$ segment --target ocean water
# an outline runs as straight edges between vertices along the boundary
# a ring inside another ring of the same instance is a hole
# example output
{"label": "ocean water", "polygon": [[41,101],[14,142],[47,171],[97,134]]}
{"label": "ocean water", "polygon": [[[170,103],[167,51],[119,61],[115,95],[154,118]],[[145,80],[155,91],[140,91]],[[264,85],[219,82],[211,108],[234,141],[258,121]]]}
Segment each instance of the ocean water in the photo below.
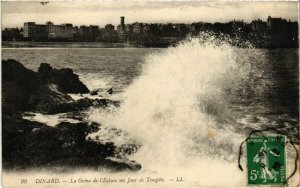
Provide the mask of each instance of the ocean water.
{"label": "ocean water", "polygon": [[[135,144],[141,146],[134,155],[122,157],[137,161],[143,166],[141,173],[167,174],[174,173],[190,174],[189,178],[192,184],[197,179],[196,185],[208,186],[217,184],[231,186],[245,184],[245,176],[237,167],[238,150],[240,144],[252,130],[262,129],[270,127],[279,128],[292,138],[294,142],[299,142],[298,77],[299,70],[298,63],[299,53],[298,49],[271,49],[237,48],[224,43],[217,43],[213,40],[202,44],[196,37],[181,43],[177,46],[164,49],[138,48],[66,48],[2,49],[2,59],[16,59],[32,70],[37,70],[40,63],[48,63],[56,68],[70,67],[90,89],[102,88],[104,91],[111,87],[116,93],[112,95],[113,99],[121,100],[121,106],[117,108],[112,107],[106,110],[93,108],[88,111],[87,120],[101,123],[103,127],[99,132],[89,135],[92,139],[99,135],[101,142],[114,142],[117,147],[121,147],[127,144]],[[291,151],[288,155],[288,161],[292,161],[296,154]]]}
{"label": "ocean water", "polygon": [[116,91],[120,91],[130,83],[134,78],[140,74],[141,65],[143,62],[143,57],[147,54],[157,51],[157,49],[127,48],[24,48],[16,48],[12,49],[2,49],[2,59],[8,59],[10,58],[15,59],[23,63],[28,68],[37,71],[40,64],[43,63],[48,63],[53,67],[58,69],[63,68],[71,68],[75,73],[79,75],[81,80],[87,85],[90,90],[98,88],[102,88],[105,89],[111,87]]}

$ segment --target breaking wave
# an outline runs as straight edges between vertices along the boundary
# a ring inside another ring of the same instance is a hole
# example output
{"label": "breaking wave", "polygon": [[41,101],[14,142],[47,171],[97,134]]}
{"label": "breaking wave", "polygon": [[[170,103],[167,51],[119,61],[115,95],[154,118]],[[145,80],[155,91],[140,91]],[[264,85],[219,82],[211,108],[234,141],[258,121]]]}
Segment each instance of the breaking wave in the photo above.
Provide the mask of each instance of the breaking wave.
{"label": "breaking wave", "polygon": [[[107,111],[95,109],[89,114],[89,120],[101,123],[106,131],[92,134],[91,137],[105,134],[109,141],[116,143],[120,146],[124,144],[135,144],[141,146],[135,154],[128,157],[142,165],[145,172],[188,172],[199,178],[201,174],[206,174],[199,180],[203,181],[201,185],[215,185],[216,178],[225,185],[244,184],[245,175],[239,171],[235,162],[238,156],[238,146],[246,136],[236,130],[236,118],[230,107],[235,103],[242,103],[251,98],[262,96],[271,84],[268,78],[269,74],[263,66],[267,66],[264,62],[264,55],[259,49],[250,48],[239,49],[210,36],[204,35],[206,37],[189,38],[174,47],[168,48],[162,52],[146,56],[141,76],[137,77],[131,85],[127,88],[123,94],[124,99],[119,108],[112,108]],[[115,134],[114,129],[122,130],[123,134]],[[207,171],[211,171],[212,177],[207,175]],[[232,176],[236,176],[236,180],[234,182]]]}

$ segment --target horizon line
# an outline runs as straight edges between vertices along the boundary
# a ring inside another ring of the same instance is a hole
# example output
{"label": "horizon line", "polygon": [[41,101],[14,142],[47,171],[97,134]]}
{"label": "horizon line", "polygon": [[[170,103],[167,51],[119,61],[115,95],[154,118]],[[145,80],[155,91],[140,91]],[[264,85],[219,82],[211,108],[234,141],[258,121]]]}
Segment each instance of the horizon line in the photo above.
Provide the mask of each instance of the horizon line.
{"label": "horizon line", "polygon": [[[269,17],[273,18],[277,18],[291,22],[297,22],[298,24],[298,20],[294,21],[291,21],[291,19],[289,19],[282,17],[273,17],[270,15],[269,15],[266,20],[260,19],[261,18],[254,19],[248,22],[249,21],[244,21],[244,19],[235,19],[227,21],[223,21],[217,22],[219,21],[213,22],[200,21],[194,22],[188,22],[190,23],[182,22],[139,22],[125,23],[125,25],[129,25],[137,23],[144,24],[184,24],[189,25],[187,24],[202,23],[208,23],[212,24],[217,23],[229,23],[233,21],[248,23],[250,23],[257,20],[262,20],[260,21],[266,22]],[[91,24],[83,25],[73,25],[73,23],[67,22],[62,22],[55,25],[72,24],[73,27],[79,26],[97,26],[101,28],[100,25]],[[28,22],[24,22],[22,26],[10,27],[3,27],[1,23],[1,29],[4,28],[21,28],[23,27],[25,23],[32,22],[36,23],[34,24],[39,24],[43,25],[43,23],[39,23],[35,21],[26,21]],[[116,26],[111,23],[108,23],[103,26],[102,25],[103,29],[105,26],[110,24],[114,26]],[[48,22],[55,23],[49,20],[44,23],[45,24]],[[119,24],[115,25],[117,26],[121,25]],[[119,16],[122,17],[124,16]]]}

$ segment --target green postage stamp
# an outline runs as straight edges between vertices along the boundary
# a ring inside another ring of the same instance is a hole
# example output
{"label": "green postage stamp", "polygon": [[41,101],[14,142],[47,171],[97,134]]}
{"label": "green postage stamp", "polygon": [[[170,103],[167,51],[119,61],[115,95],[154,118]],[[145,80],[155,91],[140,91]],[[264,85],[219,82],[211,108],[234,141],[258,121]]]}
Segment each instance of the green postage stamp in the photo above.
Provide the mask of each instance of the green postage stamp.
{"label": "green postage stamp", "polygon": [[252,136],[247,141],[247,177],[249,185],[284,185],[286,182],[286,165],[285,144],[285,140],[286,140],[285,136]]}

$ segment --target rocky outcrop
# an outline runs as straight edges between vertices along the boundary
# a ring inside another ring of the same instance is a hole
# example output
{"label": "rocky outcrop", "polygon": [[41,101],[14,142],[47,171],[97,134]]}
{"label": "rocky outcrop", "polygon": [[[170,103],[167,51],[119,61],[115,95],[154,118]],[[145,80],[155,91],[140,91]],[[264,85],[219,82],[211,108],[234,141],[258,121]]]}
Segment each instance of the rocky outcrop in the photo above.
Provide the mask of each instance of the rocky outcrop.
{"label": "rocky outcrop", "polygon": [[37,110],[41,109],[45,106],[50,105],[60,105],[75,101],[66,93],[88,93],[89,91],[85,85],[80,81],[77,75],[73,73],[72,69],[59,69],[61,70],[53,69],[49,64],[41,64],[38,72],[35,72],[26,68],[20,63],[14,60],[2,60],[2,71],[3,75],[2,82],[2,105],[4,112],[9,114],[13,113],[17,111],[32,110]]}
{"label": "rocky outcrop", "polygon": [[98,95],[98,92],[101,90],[99,89],[95,89],[91,91],[90,94],[92,96]]}
{"label": "rocky outcrop", "polygon": [[84,98],[73,102],[65,103],[54,103],[56,104],[50,103],[46,103],[42,105],[38,105],[36,109],[37,111],[48,114],[55,114],[60,113],[73,112],[85,110],[91,107],[97,107],[104,108],[112,105],[113,106],[119,106],[119,102],[118,101],[114,101],[107,99],[94,99]]}
{"label": "rocky outcrop", "polygon": [[10,60],[4,61],[2,59],[2,105],[3,113],[8,113],[10,114],[16,111],[21,110],[27,110],[31,107],[28,106],[29,98],[34,95],[38,95],[41,84],[40,80],[38,79],[37,75],[34,71],[27,69],[20,63],[14,60]]}
{"label": "rocky outcrop", "polygon": [[46,84],[51,83],[57,85],[60,92],[65,93],[89,93],[89,89],[80,81],[78,75],[74,74],[72,69],[68,68],[58,69],[52,68],[49,64],[43,63],[39,67],[38,71],[38,75],[42,82]]}
{"label": "rocky outcrop", "polygon": [[[79,80],[77,75],[70,69],[53,69],[49,64],[42,64],[37,72],[27,69],[20,63],[14,60],[2,61],[2,154],[3,152],[2,160],[4,169],[16,169],[39,168],[44,167],[48,169],[53,167],[66,168],[86,167],[96,169],[103,168],[107,168],[114,171],[131,170],[138,170],[142,167],[135,162],[126,160],[120,161],[109,159],[118,155],[120,149],[115,147],[114,143],[108,143],[104,144],[87,139],[87,135],[93,132],[99,131],[100,124],[82,122],[77,124],[64,122],[52,127],[46,125],[42,123],[22,119],[22,114],[26,111],[34,111],[48,114],[65,113],[79,119],[83,117],[77,117],[76,113],[81,114],[81,111],[93,106],[104,108],[111,105],[118,106],[119,102],[106,99],[91,99],[85,98],[75,101],[66,93],[88,93],[89,91],[85,85]],[[136,151],[132,148],[125,151]]]}
{"label": "rocky outcrop", "polygon": [[110,95],[113,94],[113,89],[111,88],[108,90],[107,91]]}
{"label": "rocky outcrop", "polygon": [[110,105],[118,106],[120,102],[113,101],[106,99],[94,99],[94,100],[86,98],[75,101],[66,93],[80,93],[89,92],[86,86],[79,80],[77,75],[70,69],[59,69],[61,70],[54,69],[48,64],[43,64],[42,63],[37,73],[26,68],[20,63],[14,60],[10,60],[4,61],[3,59],[2,64],[3,79],[2,80],[2,104],[4,114],[11,114],[24,111],[35,111],[50,114],[61,113],[84,110],[92,106],[97,107],[106,107]]}
{"label": "rocky outcrop", "polygon": [[99,130],[100,125],[96,123],[89,124],[85,123],[79,123],[75,124],[63,122],[53,127],[46,126],[45,124],[26,120],[15,117],[13,118],[4,117],[4,121],[10,123],[3,126],[3,165],[4,169],[25,169],[29,168],[33,169],[43,167],[51,168],[60,167],[64,168],[75,167],[87,167],[96,169],[101,168],[107,168],[114,171],[131,170],[138,170],[142,167],[133,161],[129,162],[123,161],[115,161],[107,158],[114,156],[116,148],[113,143],[109,143],[103,144],[85,139],[88,134]]}

